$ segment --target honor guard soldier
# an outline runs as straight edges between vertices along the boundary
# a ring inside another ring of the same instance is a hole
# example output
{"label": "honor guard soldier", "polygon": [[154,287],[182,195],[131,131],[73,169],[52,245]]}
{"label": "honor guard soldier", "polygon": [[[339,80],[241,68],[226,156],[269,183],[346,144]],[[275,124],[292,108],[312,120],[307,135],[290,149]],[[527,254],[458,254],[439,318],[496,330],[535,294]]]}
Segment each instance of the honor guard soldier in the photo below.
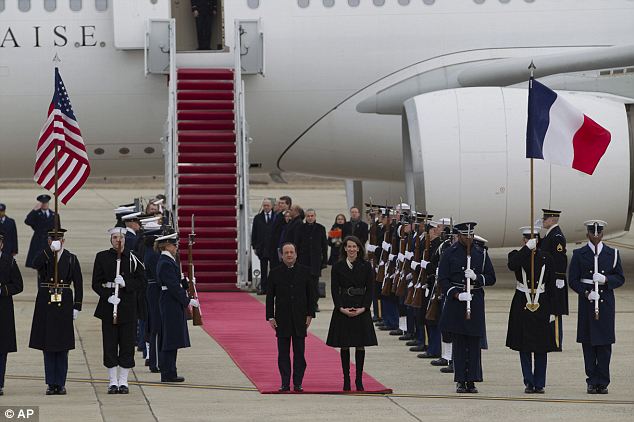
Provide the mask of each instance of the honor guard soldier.
{"label": "honor guard soldier", "polygon": [[33,262],[33,266],[38,272],[38,288],[32,324],[29,347],[43,351],[47,389],[45,394],[66,394],[65,384],[68,368],[68,351],[74,349],[75,345],[73,320],[77,318],[81,310],[83,297],[83,280],[80,265],[76,256],[65,249],[64,234],[67,230],[58,228],[48,233],[48,239],[49,247],[40,252]]}
{"label": "honor guard soldier", "polygon": [[147,284],[146,291],[146,297],[148,313],[148,318],[147,333],[149,337],[148,358],[149,367],[151,372],[155,373],[159,373],[159,335],[161,328],[161,319],[159,307],[159,301],[161,289],[156,276],[156,267],[160,256],[160,252],[154,249],[155,240],[160,237],[161,231],[161,227],[155,222],[144,225],[144,231],[145,253],[143,259],[145,270],[145,275]]}
{"label": "honor guard soldier", "polygon": [[545,253],[549,253],[553,260],[553,270],[556,280],[556,288],[551,299],[552,307],[552,313],[555,317],[553,325],[556,344],[556,351],[561,351],[563,346],[563,322],[562,315],[568,315],[569,311],[568,300],[568,293],[566,277],[567,268],[566,239],[558,223],[561,213],[559,210],[542,209],[543,213],[542,224],[543,228],[548,231],[540,243],[540,247]]}
{"label": "honor guard soldier", "polygon": [[23,282],[21,274],[13,256],[9,253],[3,252],[4,240],[5,233],[0,231],[0,321],[3,321],[0,325],[0,397],[3,393],[7,356],[8,353],[17,351],[14,311],[12,296],[16,295],[23,291]]}
{"label": "honor guard soldier", "polygon": [[489,257],[485,250],[473,244],[473,232],[476,222],[467,222],[454,226],[460,232],[458,242],[451,246],[444,254],[439,266],[438,278],[446,299],[440,322],[441,330],[449,332],[453,342],[452,346],[454,369],[454,379],[457,383],[456,393],[478,393],[475,382],[482,382],[481,353],[481,340],[486,334],[484,292],[483,287],[494,285],[496,281],[495,273]]}
{"label": "honor guard soldier", "polygon": [[121,219],[127,229],[125,236],[126,239],[125,244],[125,249],[128,251],[136,251],[137,241],[139,240],[141,232],[141,225],[140,220],[142,213],[140,212],[135,212],[122,216]]}
{"label": "honor guard soldier", "polygon": [[133,253],[125,250],[125,236],[126,228],[116,227],[108,231],[112,248],[97,253],[94,264],[92,278],[92,288],[99,295],[99,299],[94,316],[102,320],[103,358],[104,367],[108,368],[109,380],[108,394],[129,394],[128,375],[130,368],[134,367],[134,352],[136,332],[137,312],[137,292],[144,283],[144,269],[142,264]]}
{"label": "honor guard soldier", "polygon": [[569,279],[570,286],[578,295],[577,342],[582,344],[585,366],[587,389],[588,394],[607,394],[610,381],[610,375],[609,368],[613,343],[615,343],[615,301],[614,290],[624,284],[624,275],[618,250],[610,247],[602,242],[603,230],[607,223],[600,220],[591,220],[585,222],[589,242],[584,246],[573,251],[569,272]]}
{"label": "honor guard soldier", "polygon": [[183,348],[190,347],[190,341],[188,331],[186,310],[188,306],[199,307],[199,301],[188,297],[186,281],[181,278],[180,268],[176,261],[178,250],[178,233],[170,233],[156,239],[156,245],[161,254],[158,260],[156,271],[157,280],[161,287],[159,306],[162,325],[160,335],[160,360],[159,365],[161,373],[161,382],[184,382],[184,377],[178,376],[176,366],[177,350]]}
{"label": "honor guard soldier", "polygon": [[[547,353],[555,350],[555,336],[545,334],[551,332],[550,320],[555,318],[552,312],[553,296],[556,290],[552,259],[550,255],[538,247],[538,228],[535,227],[531,237],[531,227],[521,227],[524,244],[521,249],[511,251],[508,255],[508,268],[514,272],[517,281],[516,290],[511,304],[506,341],[506,347],[519,352],[525,388],[525,393],[544,393],[546,379]],[[531,278],[531,268],[535,272]]]}
{"label": "honor guard soldier", "polygon": [[37,205],[30,211],[25,220],[25,224],[29,225],[34,231],[31,240],[26,260],[26,267],[35,268],[33,262],[39,255],[41,251],[49,247],[47,240],[49,231],[52,230],[55,224],[55,212],[49,209],[50,195],[45,194],[37,196]]}
{"label": "honor guard soldier", "polygon": [[3,245],[0,249],[1,252],[14,256],[18,254],[18,247],[17,230],[16,225],[14,220],[6,215],[6,205],[1,203],[0,204],[0,232],[4,233]]}

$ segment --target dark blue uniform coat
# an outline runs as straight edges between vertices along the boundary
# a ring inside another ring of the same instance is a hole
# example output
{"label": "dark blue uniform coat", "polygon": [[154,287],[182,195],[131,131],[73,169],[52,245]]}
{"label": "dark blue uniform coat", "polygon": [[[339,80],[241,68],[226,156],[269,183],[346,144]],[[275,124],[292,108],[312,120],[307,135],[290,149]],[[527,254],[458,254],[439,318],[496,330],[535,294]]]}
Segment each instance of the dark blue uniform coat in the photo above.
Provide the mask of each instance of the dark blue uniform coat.
{"label": "dark blue uniform coat", "polygon": [[603,244],[598,260],[598,271],[606,277],[606,283],[599,286],[599,320],[595,320],[594,311],[594,301],[589,301],[586,296],[586,292],[594,289],[594,285],[581,282],[582,279],[592,279],[594,272],[594,251],[587,245],[573,251],[573,255],[571,260],[568,279],[571,288],[578,293],[578,310],[577,343],[589,343],[593,346],[606,345],[615,343],[615,303],[614,290],[624,284],[624,277],[619,253],[614,249]]}
{"label": "dark blue uniform coat", "polygon": [[48,248],[48,232],[52,230],[54,227],[55,222],[54,211],[48,209],[48,218],[43,210],[31,210],[25,220],[25,224],[29,225],[32,228],[34,232],[31,239],[29,249],[26,260],[26,266],[28,267],[35,268],[34,261],[37,258],[41,251]]}
{"label": "dark blue uniform coat", "polygon": [[0,256],[0,354],[18,351],[17,350],[14,311],[12,296],[18,294],[23,291],[23,281],[17,264],[12,256],[4,252]]}
{"label": "dark blue uniform coat", "polygon": [[18,253],[18,247],[17,230],[15,220],[6,216],[4,218],[4,222],[0,218],[0,231],[4,232],[4,236],[2,252],[11,255]]}
{"label": "dark blue uniform coat", "polygon": [[[167,351],[190,347],[190,340],[188,332],[186,309],[190,301],[186,290],[181,282],[181,274],[180,269],[175,260],[168,252],[164,252],[159,256],[156,270],[157,278],[161,286],[161,290],[159,304],[162,324],[161,335],[161,351]],[[165,290],[162,289],[164,287],[168,288]]]}
{"label": "dark blue uniform coat", "polygon": [[568,261],[566,251],[566,240],[559,226],[554,226],[540,242],[540,249],[551,255],[553,262],[553,272],[556,279],[564,279],[564,288],[553,290],[552,299],[552,315],[568,315],[569,311],[567,282],[566,277],[566,273]]}
{"label": "dark blue uniform coat", "polygon": [[161,288],[156,276],[157,263],[161,254],[148,247],[146,250],[144,258],[145,272],[147,283],[147,288],[146,293],[148,313],[148,331],[151,335],[160,332],[161,326],[161,317],[159,307],[159,303]]}
{"label": "dark blue uniform coat", "polygon": [[484,291],[481,287],[494,285],[496,281],[495,273],[489,257],[485,250],[477,246],[473,245],[471,249],[471,269],[477,274],[477,279],[471,282],[473,297],[471,303],[471,319],[467,321],[465,317],[466,309],[466,302],[459,301],[454,295],[461,292],[466,291],[466,283],[464,273],[467,267],[467,256],[465,247],[457,242],[444,252],[440,261],[438,279],[446,299],[440,321],[441,330],[451,333],[482,337],[486,336],[485,325],[485,312]]}

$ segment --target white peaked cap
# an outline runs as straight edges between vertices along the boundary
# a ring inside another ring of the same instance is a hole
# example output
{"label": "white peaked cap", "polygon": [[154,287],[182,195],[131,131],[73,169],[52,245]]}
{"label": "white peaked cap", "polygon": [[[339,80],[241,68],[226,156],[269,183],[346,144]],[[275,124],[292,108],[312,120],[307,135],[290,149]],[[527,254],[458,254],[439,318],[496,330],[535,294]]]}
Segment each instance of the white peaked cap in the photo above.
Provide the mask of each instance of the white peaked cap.
{"label": "white peaked cap", "polygon": [[144,230],[157,230],[161,229],[162,226],[157,223],[158,222],[153,221],[143,225]]}
{"label": "white peaked cap", "polygon": [[173,233],[171,234],[159,237],[156,240],[156,242],[169,241],[174,241],[178,239],[178,233]]}
{"label": "white peaked cap", "polygon": [[114,209],[115,214],[119,214],[129,212],[134,212],[135,210],[135,206],[131,205],[133,206],[119,206],[119,207]]}
{"label": "white peaked cap", "polygon": [[447,225],[451,225],[452,220],[449,218],[445,217],[438,219],[438,224]]}
{"label": "white peaked cap", "polygon": [[137,218],[143,213],[139,212],[135,212],[126,215],[121,218],[121,219],[125,221],[126,220],[131,220]]}
{"label": "white peaked cap", "polygon": [[484,243],[487,243],[488,241],[488,240],[478,235],[474,235],[474,240],[477,241]]}
{"label": "white peaked cap", "polygon": [[111,236],[115,234],[120,234],[125,235],[126,231],[127,233],[127,228],[125,227],[114,227],[112,228],[107,230],[107,233],[111,235]]}
{"label": "white peaked cap", "polygon": [[141,219],[140,222],[144,225],[148,224],[149,223],[155,223],[159,221],[162,217],[160,216],[155,216],[157,217],[152,217]]}

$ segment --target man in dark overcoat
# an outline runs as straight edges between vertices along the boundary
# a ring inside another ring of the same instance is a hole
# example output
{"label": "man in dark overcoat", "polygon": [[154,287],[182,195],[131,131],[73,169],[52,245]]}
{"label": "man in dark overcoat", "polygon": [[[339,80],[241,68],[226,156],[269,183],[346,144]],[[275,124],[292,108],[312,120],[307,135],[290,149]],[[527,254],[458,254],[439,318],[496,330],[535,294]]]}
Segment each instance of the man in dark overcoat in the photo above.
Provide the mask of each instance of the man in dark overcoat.
{"label": "man in dark overcoat", "polygon": [[213,17],[217,12],[217,0],[191,0],[192,12],[196,22],[196,26],[198,45],[198,50],[210,50],[212,26]]}
{"label": "man in dark overcoat", "polygon": [[280,372],[282,384],[279,391],[284,392],[290,391],[291,369],[290,353],[291,343],[293,350],[293,363],[292,370],[294,391],[303,392],[302,383],[307,364],[304,356],[306,331],[315,315],[316,298],[315,281],[308,268],[296,262],[297,258],[296,247],[291,243],[284,243],[282,247],[283,264],[271,270],[266,300],[266,318],[271,326],[276,332],[278,347],[278,367]]}
{"label": "man in dark overcoat", "polygon": [[319,296],[318,291],[319,277],[320,279],[322,269],[327,267],[328,255],[328,245],[325,227],[316,222],[316,212],[313,208],[305,211],[305,223],[300,226],[298,230],[297,241],[298,259],[298,263],[307,266],[315,279],[316,283],[315,288],[317,301]]}
{"label": "man in dark overcoat", "polygon": [[25,224],[29,225],[34,231],[31,239],[26,261],[26,267],[35,268],[33,262],[39,256],[40,252],[48,247],[48,232],[52,230],[55,224],[55,212],[49,209],[50,195],[44,194],[37,197],[37,203],[34,208],[30,211],[25,220]]}
{"label": "man in dark overcoat", "polygon": [[269,256],[270,251],[269,247],[271,240],[274,217],[274,213],[272,210],[272,201],[267,198],[262,201],[262,211],[255,216],[253,220],[251,235],[251,245],[260,262],[261,280],[258,293],[265,294],[267,285],[269,264],[270,257]]}
{"label": "man in dark overcoat", "polygon": [[[473,232],[476,222],[460,223],[454,227],[460,232],[459,241],[454,244],[444,253],[439,265],[438,278],[446,298],[440,321],[440,329],[451,334],[454,369],[454,379],[457,384],[456,393],[478,393],[475,382],[482,382],[481,351],[481,341],[486,333],[484,291],[483,287],[494,285],[496,281],[495,273],[490,258],[485,250],[472,243],[473,239]],[[470,285],[470,294],[466,289]],[[468,317],[467,309],[471,309]]]}
{"label": "man in dark overcoat", "polygon": [[[64,229],[58,228],[48,233],[48,239],[49,246],[40,253],[33,262],[33,266],[38,270],[38,289],[33,317],[29,347],[43,351],[47,389],[45,394],[66,394],[65,384],[68,367],[68,351],[75,348],[74,327],[73,321],[77,318],[82,307],[83,293],[83,279],[79,262],[76,256],[65,249]],[[57,256],[57,285],[55,281],[55,260]]]}
{"label": "man in dark overcoat", "polygon": [[359,208],[355,206],[350,208],[350,219],[344,224],[342,238],[349,236],[356,236],[361,242],[365,246],[368,239],[369,231],[369,227],[367,223],[363,221],[361,217],[361,213]]}
{"label": "man in dark overcoat", "polygon": [[13,352],[17,351],[14,309],[12,297],[23,291],[23,281],[18,267],[13,256],[9,253],[2,252],[4,244],[4,233],[0,231],[0,333],[0,396],[4,394],[3,392],[7,358],[7,354]]}
{"label": "man in dark overcoat", "polygon": [[271,231],[271,238],[268,246],[269,250],[269,262],[270,270],[281,264],[281,251],[280,246],[283,241],[283,233],[285,230],[287,224],[284,216],[285,212],[289,210],[292,205],[292,199],[287,196],[281,196],[278,200],[276,205],[277,211],[273,213],[273,225]]}
{"label": "man in dark overcoat", "polygon": [[[102,323],[103,359],[104,366],[108,368],[109,380],[108,394],[129,394],[128,379],[129,370],[134,367],[134,351],[136,334],[137,312],[137,291],[143,288],[144,282],[144,267],[140,260],[131,252],[125,250],[125,236],[126,228],[116,227],[109,230],[112,248],[97,253],[94,264],[92,278],[92,287],[99,297],[99,301],[95,310],[94,316],[100,319]],[[113,316],[116,308],[116,322]]]}
{"label": "man in dark overcoat", "polygon": [[615,300],[614,289],[622,286],[625,282],[620,256],[617,249],[612,248],[602,242],[603,230],[607,223],[600,220],[591,220],[584,223],[587,227],[587,235],[589,242],[582,247],[574,250],[569,269],[569,279],[570,286],[578,295],[577,342],[582,344],[585,366],[587,389],[587,394],[607,394],[610,381],[610,363],[613,343],[615,343]]}
{"label": "man in dark overcoat", "polygon": [[6,215],[6,205],[1,203],[0,204],[0,232],[4,232],[4,238],[3,245],[0,251],[8,254],[14,256],[18,254],[18,249],[17,228],[14,220]]}

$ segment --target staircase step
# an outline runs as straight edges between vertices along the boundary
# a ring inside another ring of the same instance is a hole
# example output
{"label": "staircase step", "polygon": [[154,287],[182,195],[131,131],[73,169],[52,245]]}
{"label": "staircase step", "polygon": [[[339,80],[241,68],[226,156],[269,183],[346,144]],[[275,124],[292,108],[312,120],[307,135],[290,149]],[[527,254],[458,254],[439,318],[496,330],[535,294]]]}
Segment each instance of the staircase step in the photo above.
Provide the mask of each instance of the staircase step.
{"label": "staircase step", "polygon": [[195,274],[197,288],[200,283],[237,283],[237,272],[218,272],[196,271]]}
{"label": "staircase step", "polygon": [[177,103],[177,111],[194,110],[233,110],[234,106],[234,102],[230,100],[182,100],[184,101],[179,100]]}
{"label": "staircase step", "polygon": [[182,174],[236,174],[236,164],[199,164],[201,165],[186,164],[180,165],[179,163],[178,167],[178,171],[179,175]]}
{"label": "staircase step", "polygon": [[218,69],[196,68],[181,68],[177,70],[177,77],[179,81],[186,80],[229,80],[233,81],[234,75],[233,70],[229,69]]}
{"label": "staircase step", "polygon": [[229,91],[233,92],[234,85],[232,79],[231,81],[225,80],[179,80],[177,83],[177,90],[180,91],[184,90],[203,91],[207,91],[211,90],[216,91]]}
{"label": "staircase step", "polygon": [[202,283],[197,286],[197,291],[200,292],[243,292],[235,284],[229,283]]}
{"label": "staircase step", "polygon": [[[203,239],[207,238],[212,239],[235,239],[237,236],[237,227],[196,227],[196,236]],[[189,229],[183,228],[179,228],[179,234],[181,237],[185,237],[189,234]]]}
{"label": "staircase step", "polygon": [[233,110],[194,110],[182,111],[178,110],[177,117],[179,121],[204,120],[234,120],[234,114]]}
{"label": "staircase step", "polygon": [[181,101],[182,100],[234,100],[234,95],[233,91],[177,91],[177,100]]}
{"label": "staircase step", "polygon": [[179,164],[194,163],[200,164],[225,163],[235,163],[237,158],[235,153],[183,153],[178,155],[178,160]]}
{"label": "staircase step", "polygon": [[211,151],[219,153],[236,153],[236,148],[235,143],[225,142],[226,143],[220,142],[190,142],[188,143],[179,143],[178,148],[178,153],[205,153]]}
{"label": "staircase step", "polygon": [[[211,250],[207,249],[203,250],[199,249],[195,249],[192,251],[193,259],[197,268],[199,260],[214,261],[221,261],[234,260],[237,258],[237,254],[236,250]],[[185,262],[188,258],[188,254],[187,250],[183,251],[181,250],[180,254],[181,262]]]}
{"label": "staircase step", "polygon": [[[195,218],[195,229],[197,234],[199,228],[211,227],[230,228],[235,228],[237,225],[237,221],[235,217],[228,216],[220,217],[203,217],[197,216],[194,212]],[[189,233],[192,230],[190,229],[191,223],[191,216],[186,216],[184,215],[178,218],[179,227],[185,230]]]}
{"label": "staircase step", "polygon": [[196,142],[235,142],[235,131],[224,130],[226,131],[178,131],[178,137],[179,143]]}
{"label": "staircase step", "polygon": [[226,174],[222,175],[218,174],[196,174],[198,175],[190,174],[185,175],[179,175],[178,180],[179,184],[237,184],[237,178],[235,174]]}
{"label": "staircase step", "polygon": [[179,192],[179,196],[178,200],[179,206],[193,206],[206,205],[211,204],[219,206],[235,206],[237,199],[235,195],[212,195],[214,196],[206,195],[181,195]]}
{"label": "staircase step", "polygon": [[[197,238],[195,241],[194,249],[198,249],[197,248],[210,250],[219,249],[229,249],[233,250],[237,249],[237,240],[233,239],[209,239]],[[182,238],[179,244],[181,249],[187,250],[188,246],[188,238]]]}
{"label": "staircase step", "polygon": [[193,121],[182,121],[178,122],[178,130],[181,131],[186,130],[205,131],[224,130],[233,131],[235,127],[235,122],[232,120],[218,120],[206,121],[197,120]]}
{"label": "staircase step", "polygon": [[235,195],[237,190],[237,185],[228,184],[226,185],[182,185],[178,187],[178,191],[179,195],[204,195],[208,196],[215,195]]}
{"label": "staircase step", "polygon": [[211,205],[201,206],[179,206],[179,215],[184,216],[191,216],[192,213],[197,217],[209,216],[210,217],[236,217],[236,206],[215,206]]}
{"label": "staircase step", "polygon": [[[195,264],[195,271],[210,271],[233,272],[237,272],[237,264],[235,260],[228,260],[224,261],[220,260],[214,261],[201,260],[197,260],[194,264]],[[199,245],[197,240],[195,248]],[[188,262],[186,261],[182,261],[183,263]]]}

